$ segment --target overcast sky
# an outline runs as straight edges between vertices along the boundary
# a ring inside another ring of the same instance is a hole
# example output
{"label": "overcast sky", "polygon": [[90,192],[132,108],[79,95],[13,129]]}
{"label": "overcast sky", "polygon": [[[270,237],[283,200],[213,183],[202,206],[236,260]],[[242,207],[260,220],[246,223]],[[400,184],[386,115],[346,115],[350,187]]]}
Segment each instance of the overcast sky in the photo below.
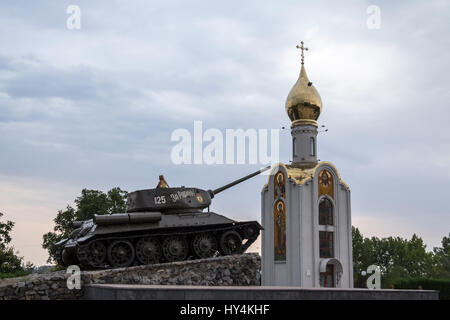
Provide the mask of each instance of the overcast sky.
{"label": "overcast sky", "polygon": [[[2,0],[0,6],[0,210],[6,218],[16,222],[13,244],[24,258],[39,265],[45,263],[48,255],[41,248],[43,234],[51,230],[55,214],[79,196],[82,188],[108,190],[116,186],[129,191],[156,186],[158,174],[163,174],[171,186],[184,185],[213,188],[258,169],[258,165],[174,165],[169,155],[175,143],[169,139],[176,128],[193,129],[194,120],[203,120],[203,128],[234,129],[279,129],[290,124],[284,109],[285,100],[299,73],[300,57],[296,46],[302,39],[310,50],[306,53],[305,64],[309,76],[323,99],[323,110],[318,122],[330,130],[319,135],[318,151],[319,159],[334,162],[352,191],[352,223],[367,236],[398,236],[410,238],[416,232],[432,249],[450,230],[450,207],[447,193],[450,176],[449,90],[450,82],[450,8],[448,1],[244,1],[36,1]],[[260,219],[260,191],[267,177],[260,176],[216,197],[211,209],[236,219]],[[68,6],[76,4],[81,8],[81,30],[69,30],[66,25]],[[283,129],[280,133],[280,160],[286,163],[292,158],[290,132]],[[368,5],[378,5],[381,11],[380,29],[368,29]]]}

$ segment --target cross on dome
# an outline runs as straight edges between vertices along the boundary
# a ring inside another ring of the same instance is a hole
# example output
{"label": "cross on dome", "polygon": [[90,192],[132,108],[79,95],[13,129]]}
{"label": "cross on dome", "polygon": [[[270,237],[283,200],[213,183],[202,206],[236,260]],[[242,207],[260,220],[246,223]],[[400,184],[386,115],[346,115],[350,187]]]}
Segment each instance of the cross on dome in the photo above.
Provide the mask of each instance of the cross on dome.
{"label": "cross on dome", "polygon": [[304,43],[305,42],[301,41],[301,45],[297,45],[296,47],[297,49],[301,49],[301,63],[303,66],[304,62],[304,51],[308,51],[309,49],[306,47],[304,47]]}

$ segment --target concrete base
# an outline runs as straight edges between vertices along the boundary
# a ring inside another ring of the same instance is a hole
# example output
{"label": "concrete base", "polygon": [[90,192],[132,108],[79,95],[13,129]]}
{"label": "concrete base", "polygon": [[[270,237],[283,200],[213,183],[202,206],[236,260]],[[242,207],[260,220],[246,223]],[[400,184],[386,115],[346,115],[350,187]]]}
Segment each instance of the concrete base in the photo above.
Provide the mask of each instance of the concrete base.
{"label": "concrete base", "polygon": [[172,286],[138,285],[90,284],[84,287],[84,299],[89,300],[202,300],[438,300],[439,296],[438,291],[422,290],[396,290],[384,289],[380,290],[358,289],[320,288],[308,289],[297,287],[265,287],[253,286],[249,287],[237,286],[217,287],[205,286]]}

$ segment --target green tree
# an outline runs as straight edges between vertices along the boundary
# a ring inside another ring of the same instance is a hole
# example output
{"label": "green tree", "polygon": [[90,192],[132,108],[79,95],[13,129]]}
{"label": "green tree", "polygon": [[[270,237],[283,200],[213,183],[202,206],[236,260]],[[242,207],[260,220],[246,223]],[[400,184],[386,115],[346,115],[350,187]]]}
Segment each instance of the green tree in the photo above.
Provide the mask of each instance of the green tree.
{"label": "green tree", "polygon": [[14,273],[18,272],[23,271],[22,264],[22,262],[23,258],[18,256],[13,247],[8,247],[0,250],[0,273]]}
{"label": "green tree", "polygon": [[434,248],[433,253],[434,251],[436,269],[435,276],[437,278],[450,279],[450,232],[448,237],[444,236],[441,242],[442,247]]}
{"label": "green tree", "polygon": [[70,206],[67,206],[66,210],[59,210],[55,219],[53,220],[55,224],[53,232],[49,232],[43,235],[43,242],[42,247],[48,251],[49,255],[47,262],[52,263],[52,261],[56,261],[55,259],[57,251],[56,243],[69,236],[70,233],[73,229],[72,224],[75,219],[76,214],[75,209]]}
{"label": "green tree", "polygon": [[[2,222],[0,220],[0,273],[12,273],[16,272],[23,271],[22,264],[23,258],[18,256],[18,253],[14,251],[14,248],[9,245],[12,239],[10,234],[14,226],[14,222],[10,221]],[[4,214],[0,212],[0,219]]]}
{"label": "green tree", "polygon": [[96,190],[83,189],[80,196],[74,200],[76,207],[67,206],[66,210],[59,210],[54,220],[55,225],[53,231],[43,235],[43,242],[42,247],[48,251],[49,254],[48,263],[56,262],[55,258],[57,249],[56,243],[65,238],[67,238],[73,229],[73,221],[82,221],[92,219],[96,213],[100,215],[116,213],[125,211],[126,207],[126,202],[127,192],[117,187],[110,190],[106,193]]}
{"label": "green tree", "polygon": [[128,193],[127,191],[122,190],[118,187],[117,187],[108,191],[107,196],[108,196],[109,206],[108,213],[112,214],[113,213],[118,213],[125,212],[126,210],[126,201]]}
{"label": "green tree", "polygon": [[105,214],[109,213],[110,206],[110,202],[107,194],[103,193],[102,191],[94,190],[83,189],[81,196],[75,199],[77,210],[75,215],[77,220],[87,220],[93,218],[93,214]]}
{"label": "green tree", "polygon": [[421,238],[414,233],[410,240],[399,237],[376,238],[378,237],[365,238],[356,227],[352,229],[353,252],[354,274],[354,283],[355,287],[366,287],[366,282],[367,276],[362,276],[361,272],[366,270],[369,265],[377,265],[380,269],[382,277],[382,285],[387,288],[395,279],[404,278],[413,278],[423,277],[427,278],[436,277],[437,274],[444,274],[445,264],[448,260],[450,249],[450,238],[444,237],[443,242],[443,248],[435,248],[434,252],[427,252],[426,246]]}
{"label": "green tree", "polygon": [[410,240],[404,239],[397,237],[396,238],[390,237],[376,240],[382,244],[378,246],[382,251],[378,253],[378,257],[382,255],[382,259],[378,259],[375,264],[380,263],[382,268],[382,283],[389,284],[395,279],[400,278],[427,277],[431,277],[433,273],[433,252],[426,252],[426,246],[421,238],[414,234]]}
{"label": "green tree", "polygon": [[[5,249],[6,247],[11,241],[12,240],[10,234],[14,226],[14,222],[10,221],[2,222],[0,220],[0,249]],[[0,219],[3,215],[4,214],[0,212]]]}
{"label": "green tree", "polygon": [[352,227],[352,234],[353,256],[353,260],[354,286],[362,288],[362,287],[366,287],[366,277],[362,276],[361,272],[367,270],[368,266],[374,264],[375,258],[374,253],[372,239],[364,238],[358,228]]}

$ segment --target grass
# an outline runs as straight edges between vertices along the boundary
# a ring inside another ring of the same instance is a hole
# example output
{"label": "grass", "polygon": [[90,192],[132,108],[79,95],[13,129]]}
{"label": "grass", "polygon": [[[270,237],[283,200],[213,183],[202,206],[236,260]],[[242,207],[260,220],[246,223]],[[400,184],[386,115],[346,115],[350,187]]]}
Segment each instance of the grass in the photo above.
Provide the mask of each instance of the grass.
{"label": "grass", "polygon": [[30,272],[26,271],[16,271],[18,272],[8,273],[0,273],[0,279],[4,279],[20,277],[26,276],[30,274]]}

